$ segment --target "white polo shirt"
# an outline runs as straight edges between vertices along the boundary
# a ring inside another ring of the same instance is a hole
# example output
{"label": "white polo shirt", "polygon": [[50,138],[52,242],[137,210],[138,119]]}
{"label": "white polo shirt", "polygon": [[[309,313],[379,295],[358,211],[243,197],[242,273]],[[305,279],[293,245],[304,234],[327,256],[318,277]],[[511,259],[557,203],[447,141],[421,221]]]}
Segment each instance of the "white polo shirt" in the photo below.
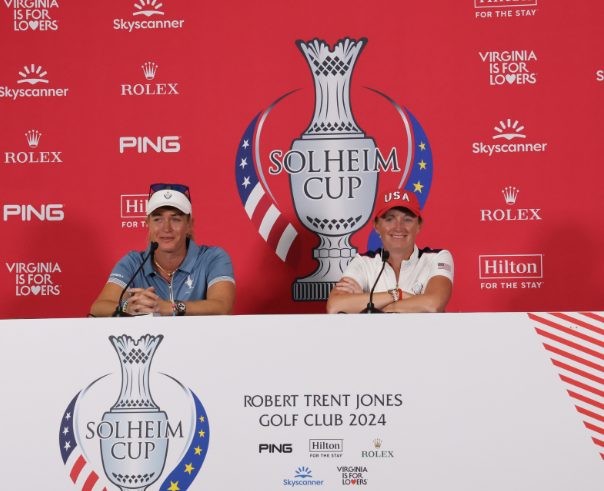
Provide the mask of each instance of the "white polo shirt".
{"label": "white polo shirt", "polygon": [[[401,290],[415,295],[424,293],[427,283],[432,277],[440,275],[449,278],[453,283],[454,275],[454,265],[452,256],[449,251],[429,248],[420,249],[414,244],[414,251],[409,259],[402,261],[398,285]],[[365,293],[369,293],[378,276],[383,264],[381,257],[382,248],[375,251],[369,251],[364,254],[359,254],[350,262],[343,275],[345,277],[350,277],[359,283]],[[375,292],[385,292],[396,287],[397,283],[394,271],[390,265],[386,263],[384,270],[377,284]]]}

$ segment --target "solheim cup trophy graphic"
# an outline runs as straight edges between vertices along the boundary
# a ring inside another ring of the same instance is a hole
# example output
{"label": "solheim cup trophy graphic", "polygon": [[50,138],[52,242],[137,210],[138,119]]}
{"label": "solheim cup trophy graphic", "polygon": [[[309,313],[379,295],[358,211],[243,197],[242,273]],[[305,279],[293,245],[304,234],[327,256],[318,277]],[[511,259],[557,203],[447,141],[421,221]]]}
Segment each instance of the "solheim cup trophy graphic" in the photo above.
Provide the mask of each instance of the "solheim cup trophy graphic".
{"label": "solheim cup trophy graphic", "polygon": [[152,398],[149,385],[150,366],[157,348],[164,336],[145,335],[136,342],[129,336],[123,335],[117,338],[113,336],[109,338],[117,353],[121,364],[122,372],[121,392],[117,402],[103,417],[103,423],[113,431],[110,437],[101,439],[101,453],[104,470],[108,479],[122,491],[145,491],[147,487],[159,479],[165,464],[168,447],[168,440],[165,436],[167,416],[155,403]]}
{"label": "solheim cup trophy graphic", "polygon": [[315,90],[315,108],[311,123],[301,136],[293,141],[291,149],[304,165],[299,172],[289,172],[291,192],[296,213],[301,224],[319,238],[319,245],[313,249],[313,258],[319,262],[317,269],[308,276],[296,279],[292,286],[292,298],[297,301],[317,301],[326,300],[336,283],[340,280],[345,269],[358,250],[350,242],[351,236],[362,228],[370,219],[377,193],[379,173],[370,168],[374,162],[376,145],[374,139],[366,136],[355,120],[351,109],[350,88],[353,70],[360,54],[367,43],[366,37],[356,40],[346,38],[337,42],[332,51],[325,41],[315,39],[309,42],[297,41],[297,45],[309,65],[313,78]]}

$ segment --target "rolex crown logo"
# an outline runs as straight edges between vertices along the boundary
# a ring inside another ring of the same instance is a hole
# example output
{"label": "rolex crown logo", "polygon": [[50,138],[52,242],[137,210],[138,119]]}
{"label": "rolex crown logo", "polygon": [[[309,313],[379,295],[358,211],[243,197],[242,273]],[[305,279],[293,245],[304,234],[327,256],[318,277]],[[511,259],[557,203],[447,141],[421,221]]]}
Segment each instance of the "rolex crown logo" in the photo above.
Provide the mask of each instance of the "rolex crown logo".
{"label": "rolex crown logo", "polygon": [[35,130],[29,130],[25,135],[27,139],[28,143],[31,148],[36,148],[38,145],[41,135],[42,134]]}
{"label": "rolex crown logo", "polygon": [[382,441],[380,439],[376,439],[375,441],[374,439],[374,444],[375,448],[380,448],[382,444]]}
{"label": "rolex crown logo", "polygon": [[519,192],[515,187],[506,187],[502,192],[504,196],[507,205],[512,205],[516,202],[517,196]]}
{"label": "rolex crown logo", "polygon": [[155,76],[158,67],[155,63],[149,62],[145,63],[142,67],[144,72],[144,74],[147,80],[153,80]]}

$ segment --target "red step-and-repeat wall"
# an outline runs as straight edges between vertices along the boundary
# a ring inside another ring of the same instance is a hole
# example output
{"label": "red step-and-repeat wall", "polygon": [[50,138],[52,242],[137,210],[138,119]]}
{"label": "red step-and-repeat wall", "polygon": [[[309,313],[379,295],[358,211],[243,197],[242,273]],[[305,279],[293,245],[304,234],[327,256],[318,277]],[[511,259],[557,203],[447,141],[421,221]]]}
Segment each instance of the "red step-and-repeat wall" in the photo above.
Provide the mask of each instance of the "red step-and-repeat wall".
{"label": "red step-and-repeat wall", "polygon": [[1,318],[85,316],[117,260],[131,250],[143,250],[147,243],[144,207],[151,182],[184,183],[191,188],[197,243],[224,247],[233,260],[237,284],[236,314],[324,312],[322,297],[352,255],[380,246],[369,221],[377,192],[392,188],[416,191],[426,220],[417,245],[451,250],[455,261],[455,286],[447,311],[493,311],[602,310],[603,191],[602,187],[604,58],[604,3],[548,0],[314,1],[299,2],[261,1],[107,0],[99,3],[58,0],[4,0],[0,7],[2,62],[0,66],[0,151],[2,174]]}

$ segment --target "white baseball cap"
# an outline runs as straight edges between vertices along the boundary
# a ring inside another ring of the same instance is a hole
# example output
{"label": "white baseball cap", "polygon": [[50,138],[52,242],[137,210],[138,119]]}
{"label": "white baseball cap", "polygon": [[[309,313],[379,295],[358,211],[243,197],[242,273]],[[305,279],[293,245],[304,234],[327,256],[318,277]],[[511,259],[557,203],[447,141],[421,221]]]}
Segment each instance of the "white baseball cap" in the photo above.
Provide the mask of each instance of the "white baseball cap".
{"label": "white baseball cap", "polygon": [[188,198],[182,193],[173,189],[164,189],[154,193],[150,198],[147,204],[147,215],[150,215],[152,212],[161,207],[174,207],[186,214],[192,214],[192,205]]}

